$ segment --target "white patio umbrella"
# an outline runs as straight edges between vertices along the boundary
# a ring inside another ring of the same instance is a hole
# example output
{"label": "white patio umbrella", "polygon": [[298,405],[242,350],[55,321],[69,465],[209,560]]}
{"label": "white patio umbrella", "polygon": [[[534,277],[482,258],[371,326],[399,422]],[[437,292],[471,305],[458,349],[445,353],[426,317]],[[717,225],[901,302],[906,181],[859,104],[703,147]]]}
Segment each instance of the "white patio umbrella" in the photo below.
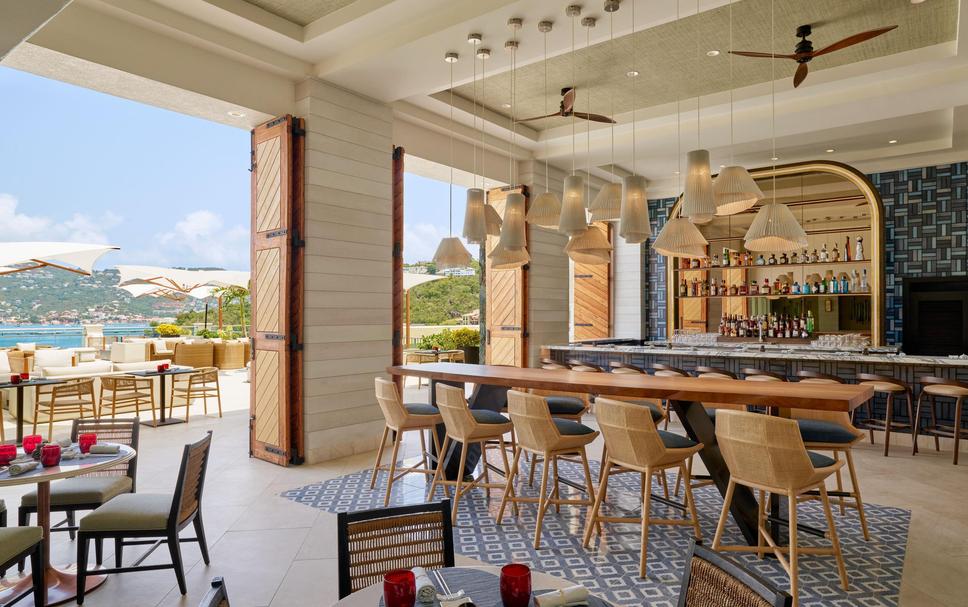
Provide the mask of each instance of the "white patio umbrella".
{"label": "white patio umbrella", "polygon": [[406,321],[405,344],[409,345],[410,341],[410,289],[421,284],[445,278],[445,275],[439,275],[423,274],[403,272],[403,288],[405,295],[406,317]]}
{"label": "white patio umbrella", "polygon": [[98,244],[90,244],[67,242],[1,242],[0,247],[0,275],[15,273],[47,267],[51,267],[90,276],[94,264],[101,256],[111,251],[120,250],[117,246]]}
{"label": "white patio umbrella", "polygon": [[152,266],[118,265],[117,268],[120,274],[119,286],[142,284],[147,284],[166,289],[187,293],[199,287],[207,286],[212,287],[237,286],[248,288],[251,273],[243,271],[209,270],[190,270]]}
{"label": "white patio umbrella", "polygon": [[197,299],[206,299],[212,297],[213,292],[215,287],[199,287],[187,293],[170,289],[161,288],[151,284],[132,284],[117,287],[136,297],[146,296],[153,297],[160,297],[176,301],[183,301],[189,297]]}

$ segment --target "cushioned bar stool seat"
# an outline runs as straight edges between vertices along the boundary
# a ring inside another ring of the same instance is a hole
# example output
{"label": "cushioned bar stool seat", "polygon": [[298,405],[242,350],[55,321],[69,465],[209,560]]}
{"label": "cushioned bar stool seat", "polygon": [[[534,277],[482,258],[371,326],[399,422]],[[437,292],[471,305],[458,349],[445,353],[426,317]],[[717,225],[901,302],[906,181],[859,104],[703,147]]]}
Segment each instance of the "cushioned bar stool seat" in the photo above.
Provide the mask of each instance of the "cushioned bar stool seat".
{"label": "cushioned bar stool seat", "polygon": [[[957,465],[959,460],[960,441],[963,433],[968,433],[968,429],[963,426],[962,416],[964,402],[968,394],[968,382],[932,376],[924,376],[918,379],[923,386],[917,402],[917,410],[915,416],[915,444],[917,440],[917,435],[922,433],[934,437],[936,450],[940,451],[939,437],[954,438],[953,459],[953,464]],[[936,397],[955,399],[954,407],[953,424],[939,424]],[[920,425],[922,402],[926,395],[931,400],[930,421],[922,431]]]}

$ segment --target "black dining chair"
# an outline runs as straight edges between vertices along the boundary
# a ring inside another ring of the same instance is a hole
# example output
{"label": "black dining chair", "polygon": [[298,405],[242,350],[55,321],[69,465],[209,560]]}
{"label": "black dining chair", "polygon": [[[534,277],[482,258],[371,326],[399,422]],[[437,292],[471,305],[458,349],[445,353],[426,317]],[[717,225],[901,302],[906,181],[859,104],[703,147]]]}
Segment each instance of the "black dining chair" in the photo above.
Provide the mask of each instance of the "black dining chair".
{"label": "black dining chair", "polygon": [[724,556],[703,546],[701,541],[694,541],[685,565],[677,607],[708,607],[726,605],[733,607],[790,607],[793,601],[792,596],[788,593],[775,587],[769,582]]}
{"label": "black dining chair", "polygon": [[198,607],[230,607],[230,604],[224,580],[222,577],[215,577],[211,583],[211,588],[200,603]]}

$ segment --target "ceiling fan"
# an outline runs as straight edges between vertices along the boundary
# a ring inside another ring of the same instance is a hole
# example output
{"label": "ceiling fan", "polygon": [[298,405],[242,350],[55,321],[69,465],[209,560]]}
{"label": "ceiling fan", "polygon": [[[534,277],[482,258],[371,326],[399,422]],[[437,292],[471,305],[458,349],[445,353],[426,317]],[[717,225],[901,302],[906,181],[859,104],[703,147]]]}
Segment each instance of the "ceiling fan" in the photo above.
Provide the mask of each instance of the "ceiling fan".
{"label": "ceiling fan", "polygon": [[793,83],[796,88],[804,81],[808,73],[808,63],[814,58],[855,45],[881,35],[897,28],[897,24],[852,35],[816,51],[813,50],[813,43],[806,38],[811,35],[812,29],[810,24],[799,26],[796,31],[796,36],[802,39],[797,43],[794,54],[778,54],[741,51],[730,51],[732,54],[749,57],[774,58],[783,58],[795,60],[799,65],[795,74]]}
{"label": "ceiling fan", "polygon": [[516,122],[526,122],[554,117],[573,117],[598,122],[613,124],[615,121],[608,117],[601,115],[574,111],[574,105],[576,97],[576,90],[573,86],[561,89],[562,100],[558,112],[544,116],[540,116],[519,120]]}

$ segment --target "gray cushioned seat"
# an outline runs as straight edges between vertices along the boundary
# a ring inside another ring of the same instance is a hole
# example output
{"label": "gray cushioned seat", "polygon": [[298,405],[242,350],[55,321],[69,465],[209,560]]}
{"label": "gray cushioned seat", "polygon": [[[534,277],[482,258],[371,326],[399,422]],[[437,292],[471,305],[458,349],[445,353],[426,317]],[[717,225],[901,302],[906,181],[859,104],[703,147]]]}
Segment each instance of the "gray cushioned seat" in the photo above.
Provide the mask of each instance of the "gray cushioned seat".
{"label": "gray cushioned seat", "polygon": [[583,400],[577,397],[556,395],[558,396],[547,396],[546,400],[549,409],[552,415],[576,415],[582,412],[585,408],[585,404]]}
{"label": "gray cushioned seat", "polygon": [[117,531],[162,530],[166,528],[173,499],[171,495],[159,494],[130,493],[117,496],[81,519],[79,525],[80,531]]}
{"label": "gray cushioned seat", "polygon": [[806,443],[851,443],[858,438],[846,428],[838,423],[820,420],[808,419],[800,419],[798,423],[802,439]]}
{"label": "gray cushioned seat", "polygon": [[409,403],[404,405],[405,409],[412,415],[438,415],[439,411],[437,407],[426,403]]}
{"label": "gray cushioned seat", "polygon": [[654,423],[664,418],[664,414],[660,407],[653,402],[645,401],[629,401],[639,405],[648,406],[650,410],[650,414]]}
{"label": "gray cushioned seat", "polygon": [[5,512],[6,510],[6,506],[4,500],[0,499],[0,513]]}
{"label": "gray cushioned seat", "polygon": [[499,424],[510,423],[510,420],[506,417],[498,412],[487,409],[471,409],[470,412],[476,421],[481,424]]}
{"label": "gray cushioned seat", "polygon": [[[122,494],[131,492],[132,486],[132,480],[126,476],[83,476],[62,480],[51,484],[51,506],[66,506],[78,504],[103,504],[115,497]],[[36,489],[22,496],[21,501],[22,506],[36,507],[37,500]]]}
{"label": "gray cushioned seat", "polygon": [[0,528],[0,564],[8,562],[15,558],[43,539],[43,533],[40,527],[12,527],[8,528]]}
{"label": "gray cushioned seat", "polygon": [[674,433],[661,430],[658,430],[659,435],[663,443],[666,448],[689,448],[697,445],[698,444],[687,437]]}
{"label": "gray cushioned seat", "polygon": [[808,451],[808,455],[814,468],[822,468],[834,465],[836,463],[834,459],[828,456],[816,452]]}
{"label": "gray cushioned seat", "polygon": [[577,436],[590,434],[595,431],[591,428],[573,420],[553,418],[553,421],[558,431],[562,435]]}

